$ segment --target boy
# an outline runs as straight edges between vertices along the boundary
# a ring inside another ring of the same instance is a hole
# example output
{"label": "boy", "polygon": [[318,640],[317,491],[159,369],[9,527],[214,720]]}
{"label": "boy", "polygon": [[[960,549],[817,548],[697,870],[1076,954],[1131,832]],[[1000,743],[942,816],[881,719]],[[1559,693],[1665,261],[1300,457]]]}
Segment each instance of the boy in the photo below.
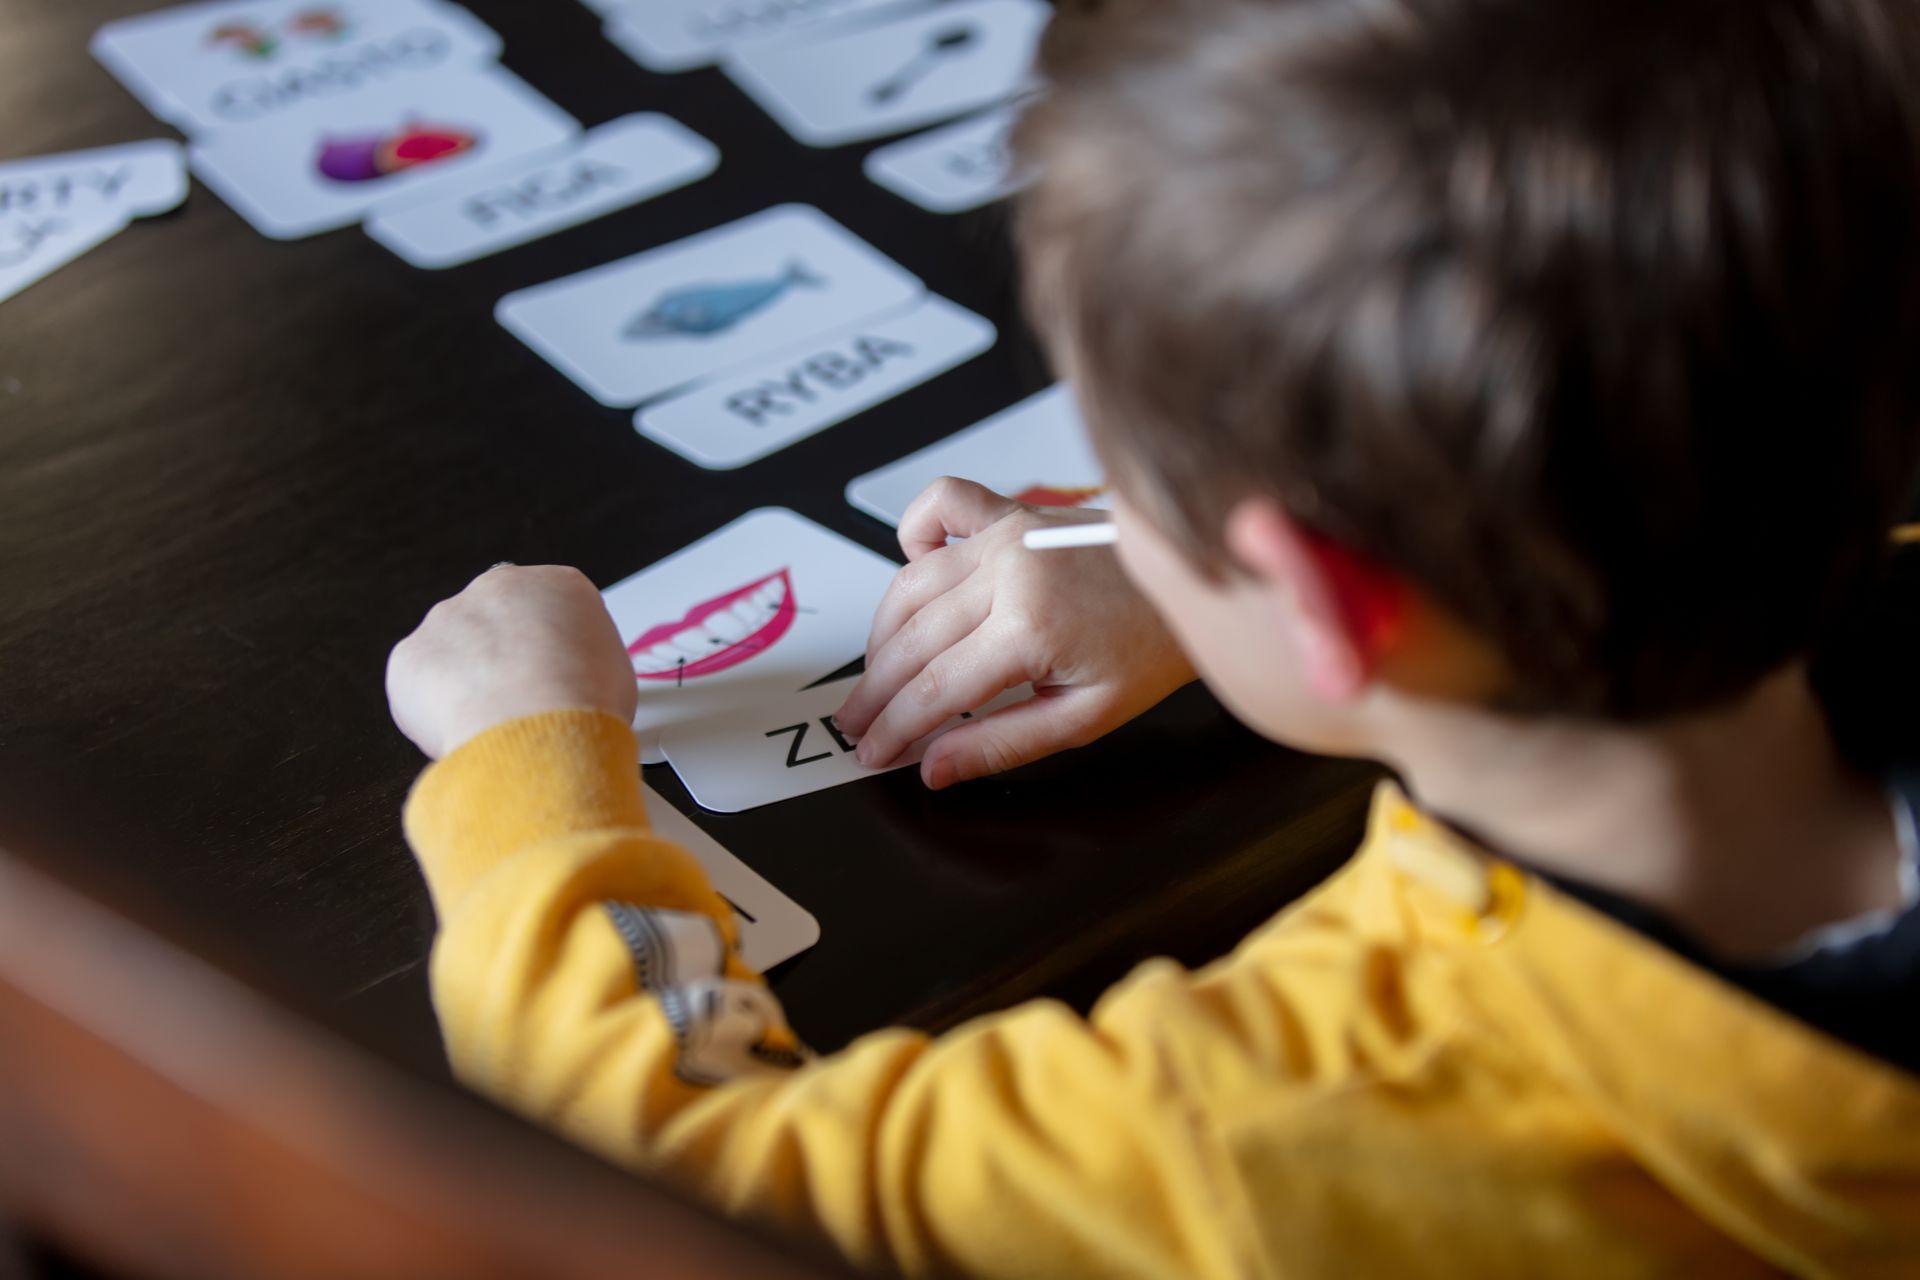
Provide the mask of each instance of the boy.
{"label": "boy", "polygon": [[[901,525],[906,567],[875,620],[867,673],[840,717],[875,766],[945,717],[1030,678],[1041,696],[940,740],[922,770],[939,787],[1096,737],[1198,672],[1244,720],[1282,742],[1389,761],[1406,787],[1382,787],[1365,847],[1347,869],[1202,973],[1148,964],[1083,1020],[1043,1001],[933,1039],[893,1030],[808,1062],[768,993],[730,951],[729,917],[683,854],[650,836],[636,789],[631,673],[594,590],[571,570],[499,568],[438,609],[395,653],[388,678],[397,723],[433,757],[406,815],[442,921],[433,974],[451,1056],[465,1078],[620,1160],[690,1181],[722,1204],[825,1236],[858,1263],[993,1276],[1915,1274],[1920,1267],[1920,926],[1915,783],[1843,755],[1808,674],[1912,492],[1920,431],[1920,15],[1904,0],[1144,0],[1057,22],[1020,146],[1040,176],[1019,231],[1035,317],[1079,395],[1117,491],[1118,551],[1026,553],[1018,538],[1045,517],[963,482],[936,484]],[[1912,743],[1882,706],[1882,745]]]}

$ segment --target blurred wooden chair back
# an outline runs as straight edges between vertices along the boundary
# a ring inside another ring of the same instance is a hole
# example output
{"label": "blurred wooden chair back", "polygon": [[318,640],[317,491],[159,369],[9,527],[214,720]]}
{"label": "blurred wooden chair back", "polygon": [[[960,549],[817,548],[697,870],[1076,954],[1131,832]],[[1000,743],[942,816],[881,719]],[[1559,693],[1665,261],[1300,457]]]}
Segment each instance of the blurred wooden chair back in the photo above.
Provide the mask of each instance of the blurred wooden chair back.
{"label": "blurred wooden chair back", "polygon": [[203,1280],[213,1277],[434,1278],[633,1276],[786,1280],[837,1274],[648,1184],[632,1179],[449,1087],[410,1074],[240,980],[159,929],[105,904],[28,858],[0,849],[0,1217],[118,1275]]}

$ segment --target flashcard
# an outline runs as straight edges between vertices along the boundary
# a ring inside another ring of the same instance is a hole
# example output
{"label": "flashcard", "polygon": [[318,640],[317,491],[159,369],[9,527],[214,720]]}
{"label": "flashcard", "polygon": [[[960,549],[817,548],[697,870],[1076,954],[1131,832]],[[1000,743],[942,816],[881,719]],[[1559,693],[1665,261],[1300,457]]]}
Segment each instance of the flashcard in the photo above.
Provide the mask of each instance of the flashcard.
{"label": "flashcard", "polygon": [[150,216],[174,209],[185,200],[188,184],[184,154],[179,144],[168,140],[153,140],[76,152],[0,162],[0,217],[126,218]]}
{"label": "flashcard", "polygon": [[500,38],[463,8],[434,0],[215,0],[180,6],[109,23],[94,34],[91,51],[151,112],[189,132],[264,122],[298,112],[317,102],[342,99],[374,85],[401,82],[448,68],[479,65],[499,56]]}
{"label": "flashcard", "polygon": [[1022,91],[1032,83],[1032,61],[1038,39],[1053,10],[1041,0],[956,0],[899,20],[805,39],[760,42],[738,49],[723,63],[728,74],[799,141],[817,147],[834,146],[915,128],[997,103]]}
{"label": "flashcard", "polygon": [[955,717],[911,746],[896,763],[883,770],[863,767],[853,753],[858,741],[840,732],[832,717],[859,678],[850,677],[772,702],[741,706],[727,713],[695,723],[673,726],[662,735],[662,749],[696,803],[718,813],[735,813],[919,764],[930,742],[976,716],[984,716],[1033,695],[1030,684],[1006,691],[975,713]]}
{"label": "flashcard", "polygon": [[872,182],[934,213],[950,214],[971,210],[1010,194],[1025,184],[1013,173],[1010,135],[1019,115],[1017,109],[1007,107],[874,150],[864,161],[864,171]]}
{"label": "flashcard", "polygon": [[434,185],[493,162],[555,147],[579,132],[576,121],[502,67],[461,67],[367,87],[349,97],[314,104],[252,127],[212,131],[196,139],[189,150],[194,172],[264,235],[279,239],[297,238],[349,225],[395,197],[426,199]]}
{"label": "flashcard", "polygon": [[787,351],[876,315],[901,309],[924,294],[922,282],[810,206],[785,204],[672,244],[508,295],[495,308],[501,324],[609,408],[632,408],[661,394]]}
{"label": "flashcard", "polygon": [[897,528],[908,506],[937,478],[948,475],[972,480],[1020,501],[1040,506],[1104,508],[1109,504],[1102,469],[1086,439],[1083,423],[1068,387],[1059,383],[970,428],[855,480],[847,486],[846,497],[853,506]]}
{"label": "flashcard", "polygon": [[639,4],[605,4],[598,7],[609,15],[605,36],[646,69],[661,73],[679,72],[712,63],[729,48],[740,43],[785,35],[831,20],[876,11],[925,4],[923,0],[757,0],[649,0]]}
{"label": "flashcard", "polygon": [[740,923],[740,953],[748,967],[763,973],[816,944],[821,934],[816,918],[784,894],[651,788],[642,783],[644,801],[654,833],[684,848],[703,868],[717,893],[732,907]]}
{"label": "flashcard", "polygon": [[558,153],[537,153],[437,187],[431,198],[380,208],[364,225],[368,234],[416,267],[441,268],[464,263],[588,221],[706,177],[719,165],[719,152],[710,142],[666,116],[641,112],[596,127]]}
{"label": "flashcard", "polygon": [[735,707],[776,700],[833,673],[862,654],[874,612],[899,565],[783,508],[761,508],[606,590],[602,595],[631,656],[640,697],[634,725],[644,747],[655,745],[666,728],[707,718]]}
{"label": "flashcard", "polygon": [[824,338],[772,364],[717,379],[676,398],[658,402],[637,412],[635,427],[643,435],[708,469],[733,469],[769,455],[941,374],[992,347],[998,333],[989,321],[945,299],[929,294],[904,314],[883,317]]}
{"label": "flashcard", "polygon": [[96,212],[81,214],[24,214],[0,218],[0,301],[4,301],[123,230],[129,221],[125,212]]}

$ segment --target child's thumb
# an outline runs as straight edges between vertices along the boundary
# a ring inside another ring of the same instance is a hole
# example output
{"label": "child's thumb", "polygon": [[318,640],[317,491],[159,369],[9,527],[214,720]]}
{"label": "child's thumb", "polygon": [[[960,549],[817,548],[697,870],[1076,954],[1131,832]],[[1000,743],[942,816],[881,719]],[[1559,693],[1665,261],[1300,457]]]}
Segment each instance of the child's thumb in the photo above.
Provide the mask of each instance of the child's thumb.
{"label": "child's thumb", "polygon": [[1091,739],[1086,690],[1042,691],[1028,700],[970,720],[933,741],[921,764],[922,779],[929,788],[939,790],[956,783],[1003,773],[1071,747],[1082,745]]}

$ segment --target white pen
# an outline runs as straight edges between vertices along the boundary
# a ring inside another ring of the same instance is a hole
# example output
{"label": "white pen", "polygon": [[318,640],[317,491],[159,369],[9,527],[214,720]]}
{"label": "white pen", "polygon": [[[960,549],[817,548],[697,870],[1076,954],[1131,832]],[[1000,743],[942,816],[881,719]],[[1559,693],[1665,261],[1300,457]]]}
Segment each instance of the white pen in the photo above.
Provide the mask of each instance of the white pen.
{"label": "white pen", "polygon": [[1041,550],[1112,545],[1117,541],[1117,526],[1111,522],[1074,524],[1029,530],[1024,534],[1023,543],[1029,549]]}

